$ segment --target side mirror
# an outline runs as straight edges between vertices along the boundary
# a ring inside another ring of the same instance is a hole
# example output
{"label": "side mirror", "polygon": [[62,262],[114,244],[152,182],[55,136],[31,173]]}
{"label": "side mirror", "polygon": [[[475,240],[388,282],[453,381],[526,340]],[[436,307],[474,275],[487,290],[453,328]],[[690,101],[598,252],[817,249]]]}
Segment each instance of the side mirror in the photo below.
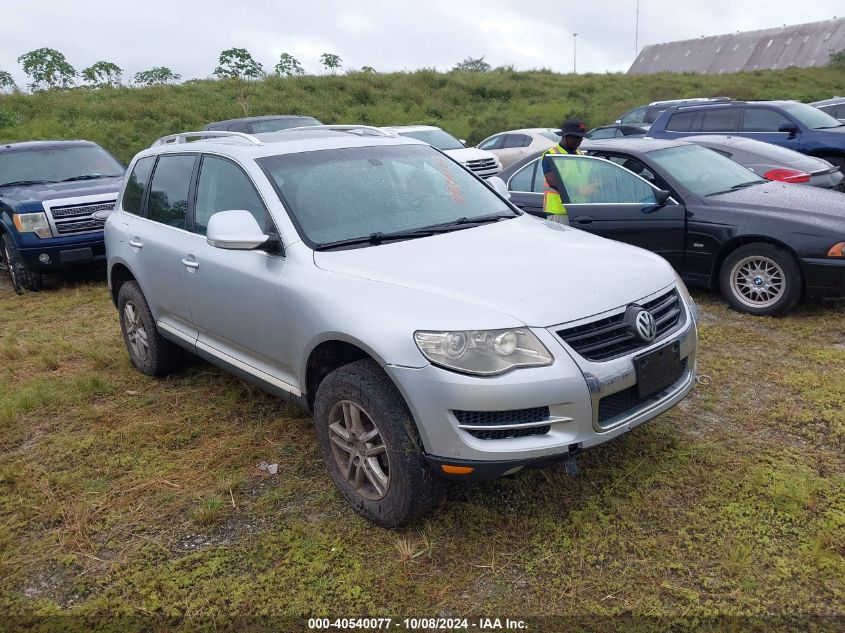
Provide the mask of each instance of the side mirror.
{"label": "side mirror", "polygon": [[459,142],[465,146],[467,145],[467,141],[464,139],[459,139]]}
{"label": "side mirror", "polygon": [[206,233],[207,242],[214,247],[233,250],[252,250],[265,244],[271,238],[264,234],[252,214],[245,210],[228,210],[214,213],[209,220]]}
{"label": "side mirror", "polygon": [[642,208],[642,213],[649,214],[657,211],[667,205],[671,198],[671,192],[664,190],[659,190],[655,192],[655,203]]}
{"label": "side mirror", "polygon": [[502,179],[497,176],[492,176],[486,180],[486,183],[495,191],[501,196],[505,199],[510,200],[511,196],[506,184]]}
{"label": "side mirror", "polygon": [[790,134],[791,137],[798,133],[799,129],[797,126],[792,123],[783,123],[778,129],[779,132],[785,132]]}

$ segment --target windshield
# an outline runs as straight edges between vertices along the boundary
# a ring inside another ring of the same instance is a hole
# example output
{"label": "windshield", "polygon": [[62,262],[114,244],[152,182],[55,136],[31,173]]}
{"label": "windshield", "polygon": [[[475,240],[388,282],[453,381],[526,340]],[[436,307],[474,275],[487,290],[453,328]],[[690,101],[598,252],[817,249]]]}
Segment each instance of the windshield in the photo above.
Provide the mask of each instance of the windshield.
{"label": "windshield", "polygon": [[124,167],[106,151],[99,147],[85,146],[70,146],[39,149],[31,149],[0,153],[0,187],[10,183],[31,181],[51,183],[84,177],[118,177],[123,175]]}
{"label": "windshield", "polygon": [[306,118],[289,118],[267,119],[255,121],[251,124],[252,133],[269,133],[297,127],[317,125],[321,125],[319,120],[308,117]]}
{"label": "windshield", "polygon": [[743,187],[765,182],[747,168],[740,165],[712,150],[700,146],[686,145],[650,152],[649,156],[668,174],[694,193],[703,196],[729,192]]}
{"label": "windshield", "polygon": [[273,183],[304,240],[312,247],[381,233],[385,234],[407,231],[494,215],[514,217],[515,213],[484,184],[453,161],[426,145],[348,148],[298,153],[263,158],[257,161]]}
{"label": "windshield", "polygon": [[439,129],[433,129],[431,130],[407,131],[399,131],[400,135],[416,139],[425,142],[442,151],[456,149],[462,149],[466,147],[451,135],[444,131]]}
{"label": "windshield", "polygon": [[781,105],[781,108],[792,116],[805,126],[812,129],[824,129],[838,127],[842,125],[839,121],[830,115],[812,106],[801,103],[789,103]]}

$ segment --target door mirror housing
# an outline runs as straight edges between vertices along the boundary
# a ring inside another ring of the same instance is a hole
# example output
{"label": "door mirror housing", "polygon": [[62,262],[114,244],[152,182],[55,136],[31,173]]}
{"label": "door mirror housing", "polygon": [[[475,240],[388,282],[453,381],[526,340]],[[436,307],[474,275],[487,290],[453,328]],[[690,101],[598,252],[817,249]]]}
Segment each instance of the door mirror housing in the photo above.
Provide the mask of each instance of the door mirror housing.
{"label": "door mirror housing", "polygon": [[495,191],[501,196],[505,199],[510,200],[511,196],[506,184],[502,179],[497,176],[492,176],[486,180],[486,183]]}
{"label": "door mirror housing", "polygon": [[799,132],[799,128],[795,124],[791,123],[785,123],[780,125],[778,129],[779,132],[784,132],[789,133],[790,137],[794,136]]}
{"label": "door mirror housing", "polygon": [[212,246],[219,248],[233,250],[253,250],[269,242],[271,237],[263,232],[252,214],[245,210],[228,210],[214,213],[209,220],[206,233],[207,242]]}
{"label": "door mirror housing", "polygon": [[673,203],[670,192],[665,190],[657,190],[655,193],[655,204],[646,206],[642,208],[642,213],[647,214],[652,213],[662,208],[668,204]]}

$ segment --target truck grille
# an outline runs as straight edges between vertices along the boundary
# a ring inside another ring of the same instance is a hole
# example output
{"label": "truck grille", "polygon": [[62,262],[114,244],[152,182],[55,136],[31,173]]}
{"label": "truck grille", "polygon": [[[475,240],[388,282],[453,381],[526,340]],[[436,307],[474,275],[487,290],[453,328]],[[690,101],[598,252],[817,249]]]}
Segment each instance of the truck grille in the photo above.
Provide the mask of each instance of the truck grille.
{"label": "truck grille", "polygon": [[465,163],[469,169],[475,172],[486,172],[490,170],[498,170],[495,158],[471,160]]}
{"label": "truck grille", "polygon": [[457,410],[453,412],[459,423],[459,427],[479,439],[485,440],[504,439],[546,434],[550,428],[548,421],[550,414],[550,407],[537,407],[528,409],[504,411],[463,411]]}
{"label": "truck grille", "polygon": [[102,230],[106,221],[90,217],[96,212],[106,210],[112,210],[115,204],[115,200],[102,202],[53,206],[48,209],[55,223],[56,230],[59,235],[65,235]]}
{"label": "truck grille", "polygon": [[[637,385],[628,388],[600,399],[598,411],[598,422],[600,426],[605,426],[613,422],[617,419],[631,413],[649,403],[659,400],[666,390],[656,393],[643,399],[639,398]],[[666,389],[671,389],[684,374],[687,367],[687,359],[682,359],[680,369],[671,386]]]}
{"label": "truck grille", "polygon": [[626,355],[651,344],[679,325],[683,312],[679,296],[677,290],[673,289],[650,301],[639,304],[651,313],[657,323],[657,335],[652,343],[645,343],[631,331],[625,321],[625,311],[585,324],[556,332],[571,348],[583,357],[592,361],[604,361]]}

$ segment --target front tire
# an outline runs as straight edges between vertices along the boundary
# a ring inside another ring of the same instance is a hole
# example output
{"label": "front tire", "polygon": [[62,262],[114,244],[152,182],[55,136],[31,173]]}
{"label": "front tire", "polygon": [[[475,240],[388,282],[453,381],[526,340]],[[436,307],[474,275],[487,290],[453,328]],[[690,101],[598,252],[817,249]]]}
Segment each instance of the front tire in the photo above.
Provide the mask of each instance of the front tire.
{"label": "front tire", "polygon": [[143,373],[152,376],[160,376],[168,374],[181,367],[186,359],[184,350],[162,336],[158,331],[153,317],[142,291],[136,282],[126,282],[121,285],[118,295],[118,308],[122,335],[133,366]]}
{"label": "front tire", "polygon": [[720,284],[721,292],[732,308],[738,311],[758,316],[781,315],[789,311],[800,299],[802,290],[802,276],[799,266],[792,255],[779,247],[765,243],[755,243],[742,246],[734,251],[725,259],[720,271]]}
{"label": "front tire", "polygon": [[7,268],[13,289],[18,294],[22,294],[25,290],[37,292],[43,289],[43,280],[41,274],[28,269],[22,259],[11,237],[8,233],[4,233],[0,241],[0,245],[2,252],[2,258]]}
{"label": "front tire", "polygon": [[321,383],[317,391],[314,407],[316,433],[326,467],[336,487],[359,515],[381,526],[390,528],[404,525],[420,517],[435,505],[439,498],[442,484],[428,466],[414,422],[401,395],[382,369],[373,360],[362,360],[345,365],[330,373]]}

